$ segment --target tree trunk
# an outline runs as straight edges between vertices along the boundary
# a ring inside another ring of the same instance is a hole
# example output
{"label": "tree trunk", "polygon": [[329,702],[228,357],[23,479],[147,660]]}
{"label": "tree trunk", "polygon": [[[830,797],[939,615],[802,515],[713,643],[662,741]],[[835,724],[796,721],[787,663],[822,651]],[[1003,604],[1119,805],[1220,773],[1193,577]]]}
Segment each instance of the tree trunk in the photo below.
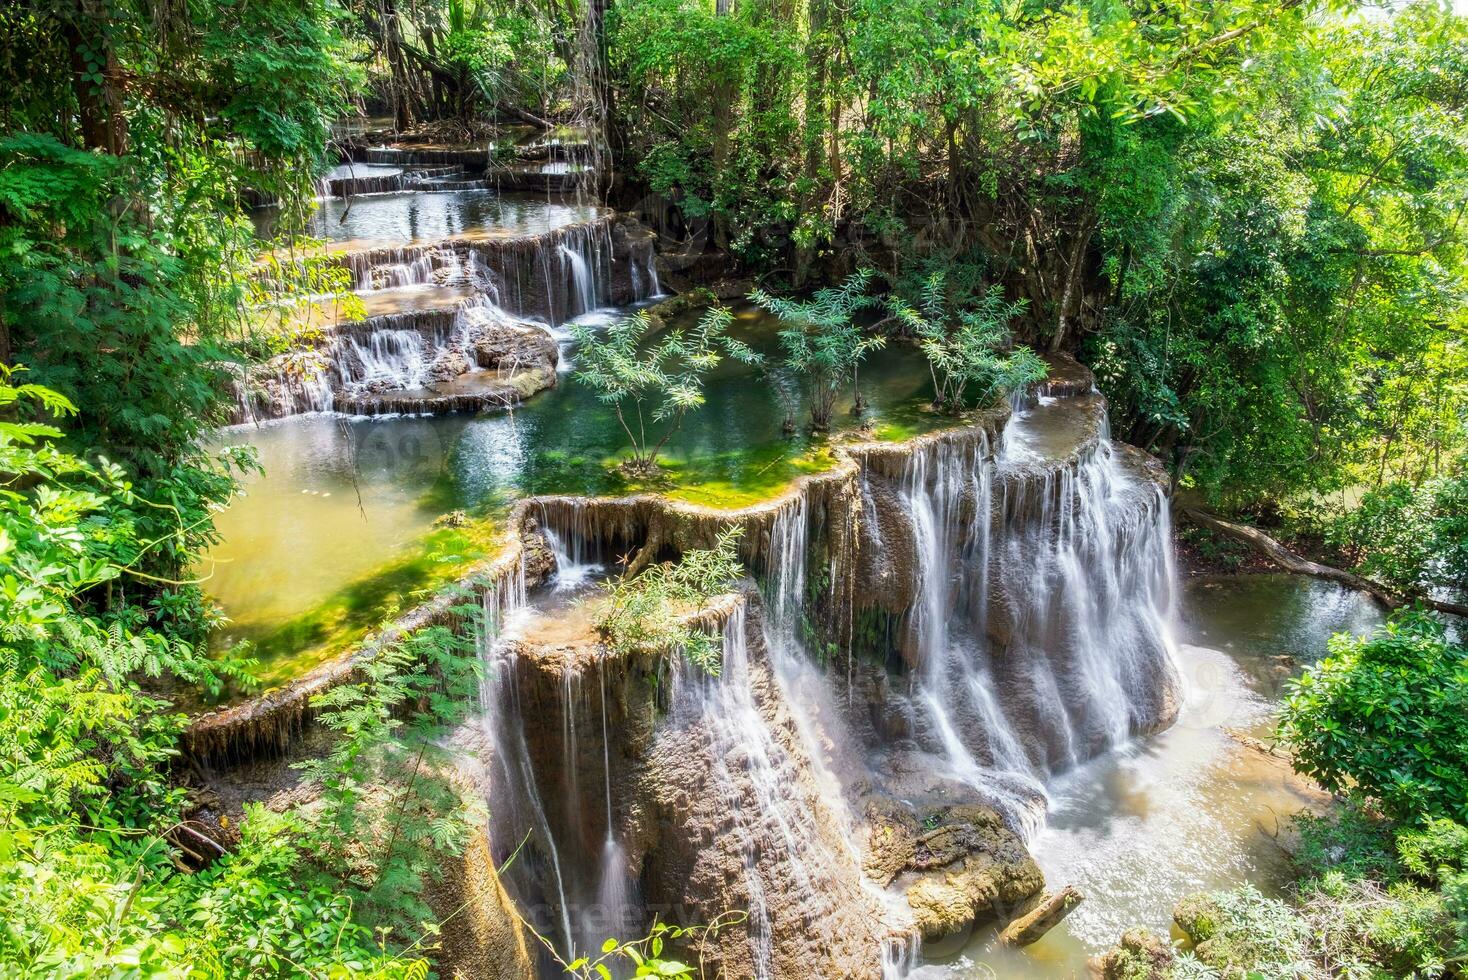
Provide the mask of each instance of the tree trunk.
{"label": "tree trunk", "polygon": [[395,127],[400,131],[410,128],[414,122],[412,103],[412,85],[404,51],[400,20],[393,0],[383,0],[381,9],[384,53],[389,63],[392,79]]}
{"label": "tree trunk", "polygon": [[1085,289],[1085,271],[1084,266],[1090,241],[1095,225],[1095,218],[1087,207],[1070,247],[1065,272],[1065,280],[1059,301],[1057,324],[1050,348],[1052,352],[1061,351],[1081,308]]}
{"label": "tree trunk", "polygon": [[[1395,609],[1407,604],[1408,600],[1379,584],[1349,572],[1306,559],[1289,550],[1269,535],[1255,528],[1226,520],[1208,512],[1193,508],[1184,508],[1183,513],[1193,522],[1248,545],[1286,570],[1298,574],[1305,574],[1339,583],[1353,589],[1367,593],[1387,608]],[[1468,605],[1417,596],[1412,598],[1438,611],[1468,617]]]}
{"label": "tree trunk", "polygon": [[1002,945],[1021,947],[1035,943],[1069,914],[1083,899],[1082,893],[1073,886],[1068,885],[1059,891],[1045,897],[1030,911],[1012,921],[1000,934],[999,941]]}
{"label": "tree trunk", "polygon": [[120,66],[104,27],[107,22],[106,12],[97,0],[80,0],[74,12],[63,21],[71,59],[72,89],[77,102],[77,120],[83,148],[120,156],[127,152],[128,138],[127,122],[123,112],[123,84]]}

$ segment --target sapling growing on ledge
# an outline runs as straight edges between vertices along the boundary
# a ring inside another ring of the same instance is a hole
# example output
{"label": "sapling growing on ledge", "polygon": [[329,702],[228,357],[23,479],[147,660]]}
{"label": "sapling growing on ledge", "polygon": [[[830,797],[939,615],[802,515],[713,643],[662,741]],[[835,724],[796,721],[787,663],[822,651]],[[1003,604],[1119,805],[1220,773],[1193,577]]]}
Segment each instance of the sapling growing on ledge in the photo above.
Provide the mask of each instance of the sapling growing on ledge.
{"label": "sapling growing on ledge", "polygon": [[672,435],[677,432],[687,411],[704,405],[704,387],[708,374],[727,356],[748,364],[760,363],[761,355],[727,333],[733,315],[725,307],[710,307],[691,329],[673,328],[657,344],[646,343],[652,323],[644,312],[622,319],[602,333],[582,324],[570,326],[578,346],[576,378],[597,391],[599,400],[612,407],[632,449],[620,466],[628,476],[645,477],[657,474],[659,453]]}
{"label": "sapling growing on ledge", "polygon": [[935,393],[934,408],[955,414],[974,406],[985,407],[1005,394],[1045,378],[1046,364],[1028,347],[1020,346],[1007,349],[1010,342],[1010,323],[1024,311],[1025,300],[1005,301],[1002,288],[994,284],[982,293],[957,302],[950,299],[946,274],[939,270],[924,280],[916,306],[894,293],[886,302],[893,318],[915,336],[929,363]]}
{"label": "sapling growing on ledge", "polygon": [[[808,382],[811,398],[810,421],[813,431],[827,431],[830,427],[835,400],[843,384],[850,381],[855,392],[857,385],[857,370],[867,354],[885,346],[885,335],[865,332],[852,320],[859,310],[876,306],[879,301],[865,292],[874,275],[872,270],[863,268],[849,277],[841,286],[819,290],[808,300],[802,301],[775,297],[761,290],[752,291],[750,300],[790,324],[780,331],[780,341],[785,355],[784,364]],[[859,405],[860,395],[858,390],[855,397]]]}
{"label": "sapling growing on ledge", "polygon": [[722,531],[712,549],[692,549],[685,551],[678,562],[660,563],[606,584],[606,606],[597,619],[597,629],[608,649],[620,654],[642,651],[680,650],[685,658],[715,676],[721,669],[721,650],[719,637],[689,622],[715,597],[726,593],[744,572],[735,549],[744,529],[736,525]]}

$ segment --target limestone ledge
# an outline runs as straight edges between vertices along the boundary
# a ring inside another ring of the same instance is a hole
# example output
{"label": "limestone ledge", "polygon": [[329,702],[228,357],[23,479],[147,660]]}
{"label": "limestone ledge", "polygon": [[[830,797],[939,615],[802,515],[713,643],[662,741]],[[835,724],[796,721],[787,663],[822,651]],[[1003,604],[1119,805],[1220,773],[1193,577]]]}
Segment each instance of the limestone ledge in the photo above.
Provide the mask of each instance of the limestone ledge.
{"label": "limestone ledge", "polygon": [[[823,544],[825,560],[852,572],[832,588],[847,595],[835,614],[849,617],[858,606],[875,606],[896,613],[911,605],[911,558],[884,554],[863,541],[863,492],[875,482],[899,480],[916,454],[956,448],[983,448],[992,454],[1010,411],[1003,406],[971,415],[962,424],[892,443],[849,441],[834,446],[835,463],[823,472],[799,477],[769,499],[744,508],[722,509],[645,493],[619,497],[542,496],[523,499],[512,510],[501,549],[495,558],[476,564],[438,597],[408,613],[381,635],[280,687],[241,704],[195,716],[186,729],[183,746],[188,754],[214,765],[287,749],[312,720],[311,698],[355,676],[355,666],[381,643],[410,631],[452,620],[447,611],[467,594],[480,596],[523,572],[527,587],[548,579],[555,562],[539,529],[547,527],[613,553],[630,555],[626,569],[634,573],[654,561],[672,559],[687,550],[712,547],[726,527],[742,526],[741,557],[749,568],[762,571],[771,566],[771,533],[778,518],[803,505]],[[1105,436],[1103,426],[1091,427],[1085,445],[1053,463],[1050,472],[1076,468]],[[1118,446],[1123,462],[1151,481],[1162,479],[1161,466],[1139,451]],[[1086,369],[1066,358],[1055,362],[1070,373]],[[881,520],[894,509],[878,507],[875,519]],[[825,624],[839,629],[851,625],[849,620]],[[883,533],[878,540],[893,542],[897,537]]]}

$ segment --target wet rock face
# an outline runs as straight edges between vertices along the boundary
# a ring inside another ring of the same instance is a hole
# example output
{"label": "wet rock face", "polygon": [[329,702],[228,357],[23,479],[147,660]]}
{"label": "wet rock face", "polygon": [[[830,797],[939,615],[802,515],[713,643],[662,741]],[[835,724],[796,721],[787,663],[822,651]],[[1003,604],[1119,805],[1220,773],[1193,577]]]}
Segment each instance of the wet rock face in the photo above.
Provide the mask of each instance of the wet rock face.
{"label": "wet rock face", "polygon": [[[241,380],[236,422],[281,417],[301,412],[331,410],[367,415],[397,412],[475,411],[510,407],[555,384],[559,350],[555,339],[539,325],[501,318],[456,324],[456,317],[429,310],[383,318],[384,325],[368,324],[327,337],[320,346],[277,356]],[[364,351],[385,349],[398,349],[406,366],[400,375],[383,374],[380,366],[364,363]],[[420,373],[407,370],[420,360],[426,362]],[[365,378],[348,384],[345,378]]]}
{"label": "wet rock face", "polygon": [[471,342],[475,363],[481,367],[543,367],[554,368],[559,359],[559,350],[554,338],[544,330],[530,324],[500,323],[483,329]]}
{"label": "wet rock face", "polygon": [[[394,247],[377,247],[342,253],[337,260],[364,294],[422,307],[395,310],[307,335],[301,347],[234,374],[232,384],[237,405],[233,422],[248,422],[312,411],[341,411],[356,414],[474,411],[507,407],[553,385],[559,353],[553,336],[522,316],[554,325],[604,305],[625,305],[652,296],[658,287],[655,270],[656,237],[634,218],[610,214],[536,235],[455,239]],[[389,291],[410,286],[439,287],[421,295]],[[499,377],[470,377],[475,368],[499,370]]]}
{"label": "wet rock face", "polygon": [[1043,889],[1044,877],[1019,838],[992,809],[975,803],[921,810],[886,796],[867,800],[867,875],[883,886],[898,882],[912,911],[915,926],[926,942],[937,939],[988,918],[1008,918],[1023,902]]}
{"label": "wet rock face", "polygon": [[428,882],[425,898],[443,926],[439,936],[440,948],[434,956],[438,975],[450,977],[494,977],[498,980],[536,980],[536,954],[531,939],[512,912],[512,900],[499,880],[487,837],[475,836],[468,844],[463,855],[442,870],[442,878]]}
{"label": "wet rock face", "polygon": [[[658,732],[644,771],[644,785],[651,794],[657,834],[646,856],[642,878],[649,907],[670,907],[689,922],[708,922],[731,910],[749,910],[748,919],[727,929],[709,952],[710,974],[734,977],[877,977],[878,953],[886,928],[879,908],[861,882],[861,867],[848,844],[842,817],[823,796],[793,718],[757,639],[750,644],[747,670],[730,663],[723,679],[679,678],[668,722]],[[743,691],[719,691],[721,683],[739,684]]]}
{"label": "wet rock face", "polygon": [[903,614],[914,604],[917,585],[915,538],[911,517],[895,488],[884,479],[863,480],[863,520],[861,526],[860,559],[856,566],[857,592],[875,607],[889,613]]}

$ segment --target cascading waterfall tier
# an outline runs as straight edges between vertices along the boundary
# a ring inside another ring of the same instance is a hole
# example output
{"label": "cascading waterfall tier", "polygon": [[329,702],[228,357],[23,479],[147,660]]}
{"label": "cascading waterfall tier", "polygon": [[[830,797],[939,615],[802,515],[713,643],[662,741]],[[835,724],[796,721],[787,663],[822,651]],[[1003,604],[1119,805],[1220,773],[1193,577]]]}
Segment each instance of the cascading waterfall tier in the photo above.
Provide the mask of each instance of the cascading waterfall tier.
{"label": "cascading waterfall tier", "polygon": [[630,219],[607,217],[528,237],[446,241],[410,246],[343,252],[337,260],[349,272],[369,305],[400,309],[322,331],[310,346],[287,352],[235,378],[236,423],[314,411],[334,411],[361,415],[458,411],[508,407],[555,383],[559,353],[554,334],[544,328],[599,308],[652,298],[658,290],[652,236]]}
{"label": "cascading waterfall tier", "polygon": [[972,787],[1022,831],[1032,833],[1043,816],[1047,777],[1107,750],[1133,735],[1154,732],[1173,722],[1178,706],[1178,679],[1171,656],[1172,576],[1169,508],[1156,474],[1139,454],[1109,443],[1100,396],[1042,398],[1011,421],[996,447],[986,439],[932,441],[914,450],[896,473],[870,468],[863,473],[864,502],[879,516],[863,525],[863,550],[902,557],[905,568],[889,569],[909,582],[905,609],[890,601],[868,612],[895,616],[897,647],[906,668],[904,700],[915,738],[949,776]]}
{"label": "cascading waterfall tier", "polygon": [[[485,753],[495,772],[489,800],[497,862],[523,843],[522,865],[506,881],[516,901],[563,953],[588,951],[601,937],[635,935],[654,915],[704,923],[733,908],[748,914],[705,950],[715,969],[750,977],[896,977],[915,966],[924,948],[981,918],[1007,918],[1045,884],[1023,843],[1042,822],[1050,777],[1124,741],[1168,725],[1176,713],[1179,681],[1171,660],[1172,565],[1165,482],[1157,462],[1109,439],[1104,402],[1075,362],[1055,360],[1050,381],[1014,406],[905,443],[839,446],[831,471],[803,478],[775,500],[732,513],[646,495],[614,499],[539,497],[518,506],[516,546],[545,553],[544,586],[527,594],[523,616],[486,646]],[[705,677],[670,650],[609,655],[591,627],[590,611],[568,599],[620,559],[633,569],[708,546],[732,523],[744,527],[740,556],[761,581],[690,615],[722,638],[722,672]]]}
{"label": "cascading waterfall tier", "polygon": [[511,317],[484,295],[459,301],[452,309],[415,310],[373,318],[322,335],[319,346],[282,355],[236,385],[236,423],[312,411],[333,411],[356,415],[466,410],[511,406],[554,382],[559,352],[554,337],[541,326]]}

